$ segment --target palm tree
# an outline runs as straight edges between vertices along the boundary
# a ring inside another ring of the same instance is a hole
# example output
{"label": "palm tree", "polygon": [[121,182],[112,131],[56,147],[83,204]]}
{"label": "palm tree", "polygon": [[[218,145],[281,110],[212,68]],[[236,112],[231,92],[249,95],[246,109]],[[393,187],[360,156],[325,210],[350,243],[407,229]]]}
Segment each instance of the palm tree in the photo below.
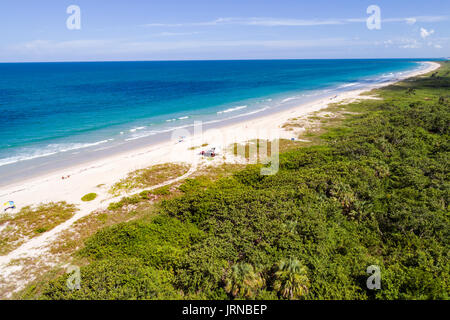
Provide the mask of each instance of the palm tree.
{"label": "palm tree", "polygon": [[250,298],[254,296],[257,290],[263,287],[265,283],[264,279],[261,276],[258,272],[256,272],[251,264],[243,263],[238,263],[233,265],[230,273],[225,281],[225,288],[226,292],[234,296],[234,297],[239,296]]}
{"label": "palm tree", "polygon": [[302,297],[308,293],[308,289],[310,285],[309,280],[307,276],[307,268],[298,260],[294,258],[289,258],[289,259],[280,261],[277,266],[277,270],[275,273],[275,279],[273,285],[274,289],[280,293],[284,298],[293,299],[298,299]]}

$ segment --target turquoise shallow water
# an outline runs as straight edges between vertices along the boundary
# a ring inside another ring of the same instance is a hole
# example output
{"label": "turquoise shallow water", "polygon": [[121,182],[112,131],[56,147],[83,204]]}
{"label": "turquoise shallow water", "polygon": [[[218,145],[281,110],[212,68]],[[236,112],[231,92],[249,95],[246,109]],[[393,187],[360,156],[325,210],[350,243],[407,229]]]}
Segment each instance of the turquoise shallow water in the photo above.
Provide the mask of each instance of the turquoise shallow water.
{"label": "turquoise shallow water", "polygon": [[0,110],[3,118],[0,130],[0,179],[7,167],[22,162],[33,164],[33,160],[65,154],[77,154],[100,146],[104,149],[140,139],[155,136],[162,132],[192,124],[196,120],[212,123],[219,123],[227,119],[279,109],[299,102],[303,99],[334,90],[347,90],[373,83],[391,80],[401,73],[422,66],[418,60],[288,60],[134,62],[50,63],[0,64]]}

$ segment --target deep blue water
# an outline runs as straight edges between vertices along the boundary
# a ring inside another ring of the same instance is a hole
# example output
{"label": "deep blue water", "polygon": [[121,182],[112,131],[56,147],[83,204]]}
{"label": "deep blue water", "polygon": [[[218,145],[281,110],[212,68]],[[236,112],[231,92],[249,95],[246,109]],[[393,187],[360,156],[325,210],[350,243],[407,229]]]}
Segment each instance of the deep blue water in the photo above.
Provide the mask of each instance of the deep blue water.
{"label": "deep blue water", "polygon": [[208,61],[130,62],[50,63],[32,63],[0,64],[0,110],[2,117],[0,128],[0,166],[59,153],[76,152],[97,145],[108,146],[120,142],[128,141],[192,123],[194,120],[217,121],[263,110],[280,108],[285,104],[298,102],[303,97],[325,92],[332,89],[351,89],[363,84],[391,79],[398,73],[420,67],[419,61],[409,60],[266,60],[262,61]]}

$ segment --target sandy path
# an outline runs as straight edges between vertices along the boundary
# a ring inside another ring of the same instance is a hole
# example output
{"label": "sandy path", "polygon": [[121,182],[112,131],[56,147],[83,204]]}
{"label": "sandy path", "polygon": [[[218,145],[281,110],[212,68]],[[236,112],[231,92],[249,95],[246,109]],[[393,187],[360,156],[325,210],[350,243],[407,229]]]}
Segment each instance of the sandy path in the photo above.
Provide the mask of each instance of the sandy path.
{"label": "sandy path", "polygon": [[147,188],[137,189],[130,193],[107,199],[103,199],[99,197],[92,201],[88,202],[84,202],[77,206],[79,209],[73,217],[67,220],[51,230],[41,235],[30,240],[15,250],[14,250],[5,256],[0,256],[0,265],[2,266],[12,260],[29,256],[33,256],[37,254],[42,254],[47,249],[46,245],[52,242],[59,233],[67,229],[75,222],[96,210],[106,209],[110,203],[119,201],[122,197],[139,193],[145,190],[153,190],[168,185],[172,184],[185,179],[195,172],[197,166],[191,166],[187,173],[181,176]]}
{"label": "sandy path", "polygon": [[152,190],[184,180],[196,171],[196,165],[193,165],[184,175],[147,188],[137,189],[127,194],[123,194],[114,198],[104,199],[98,198],[90,202],[85,202],[78,206],[79,209],[74,216],[51,230],[41,235],[30,240],[18,248],[4,256],[0,256],[0,268],[1,272],[0,281],[0,288],[2,287],[1,283],[4,282],[15,273],[20,270],[20,266],[14,265],[9,265],[10,262],[15,260],[42,255],[50,249],[50,245],[58,236],[61,232],[68,229],[77,221],[96,210],[106,209],[110,203],[119,201],[123,197],[139,193],[145,190]]}
{"label": "sandy path", "polygon": [[[112,185],[132,171],[157,164],[171,162],[183,162],[191,165],[190,170],[184,175],[144,190],[155,189],[184,179],[195,171],[199,160],[198,149],[191,151],[191,147],[207,143],[211,146],[223,147],[234,142],[240,142],[255,138],[268,139],[293,137],[293,133],[281,129],[282,125],[292,118],[303,116],[327,107],[329,103],[346,102],[357,99],[363,99],[360,94],[369,90],[391,84],[391,82],[362,89],[336,94],[284,111],[251,120],[204,132],[188,138],[182,144],[172,141],[144,148],[127,153],[69,168],[54,173],[0,189],[0,201],[14,200],[19,208],[31,204],[37,204],[42,202],[61,201],[76,204],[79,210],[73,217],[49,231],[30,240],[5,256],[0,256],[0,289],[7,283],[14,281],[14,275],[20,274],[22,267],[18,265],[11,265],[12,261],[29,257],[34,258],[46,253],[50,245],[62,231],[69,229],[74,222],[99,209],[105,209],[112,202],[118,201],[123,195],[113,198],[106,192]],[[428,62],[428,68],[410,73],[395,81],[426,73],[436,70],[441,65],[433,62]],[[84,202],[80,200],[83,195],[90,192],[97,192],[98,198],[91,202]],[[61,180],[61,176],[71,175],[69,179]],[[143,190],[134,190],[134,194]],[[17,284],[17,290],[22,285]],[[99,188],[100,183],[105,186]],[[221,162],[218,158],[215,162]],[[274,131],[277,136],[273,136]]]}

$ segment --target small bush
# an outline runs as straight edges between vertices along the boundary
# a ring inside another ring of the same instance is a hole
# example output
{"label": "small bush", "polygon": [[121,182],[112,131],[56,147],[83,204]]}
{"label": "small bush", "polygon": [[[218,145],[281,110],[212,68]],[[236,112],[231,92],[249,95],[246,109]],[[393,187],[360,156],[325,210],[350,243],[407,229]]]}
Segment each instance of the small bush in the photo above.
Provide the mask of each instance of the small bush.
{"label": "small bush", "polygon": [[97,194],[95,193],[89,193],[85,195],[81,198],[81,200],[86,202],[91,201],[97,198]]}
{"label": "small bush", "polygon": [[164,186],[153,190],[152,193],[152,194],[157,195],[169,195],[170,193],[170,187],[167,185],[168,186]]}
{"label": "small bush", "polygon": [[125,178],[113,185],[109,192],[114,195],[117,195],[124,191],[129,192],[135,189],[149,187],[157,185],[164,182],[178,177],[184,174],[189,170],[189,166],[185,165],[173,164],[158,164],[160,165],[155,165],[148,168],[137,170],[131,173]]}
{"label": "small bush", "polygon": [[135,204],[139,203],[143,198],[142,197],[144,196],[140,195],[133,195],[135,196],[128,197],[124,197],[118,202],[109,203],[108,210],[116,210],[122,208],[124,205]]}

